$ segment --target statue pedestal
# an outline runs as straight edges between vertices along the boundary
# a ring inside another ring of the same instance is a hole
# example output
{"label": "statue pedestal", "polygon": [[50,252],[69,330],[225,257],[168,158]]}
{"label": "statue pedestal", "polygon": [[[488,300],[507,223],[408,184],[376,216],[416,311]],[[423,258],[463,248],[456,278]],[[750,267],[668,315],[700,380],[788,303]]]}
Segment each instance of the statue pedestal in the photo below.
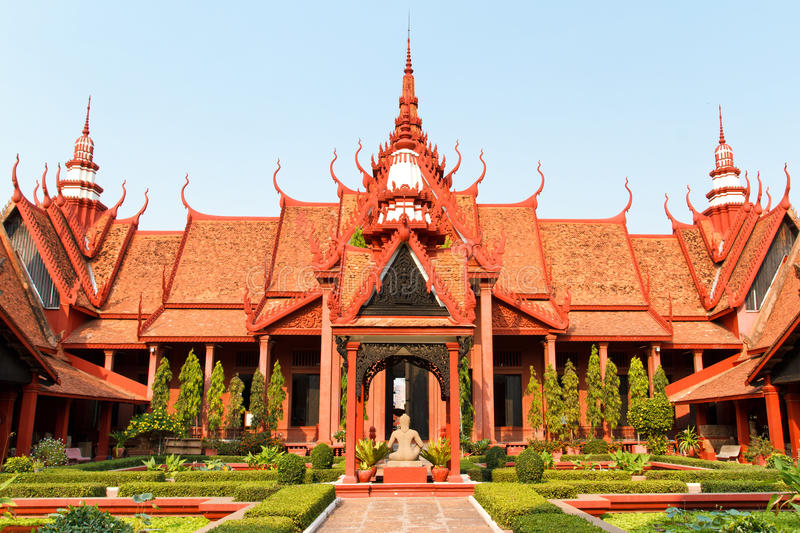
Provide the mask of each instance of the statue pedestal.
{"label": "statue pedestal", "polygon": [[423,466],[422,461],[388,461],[383,468],[383,483],[427,483],[427,467]]}

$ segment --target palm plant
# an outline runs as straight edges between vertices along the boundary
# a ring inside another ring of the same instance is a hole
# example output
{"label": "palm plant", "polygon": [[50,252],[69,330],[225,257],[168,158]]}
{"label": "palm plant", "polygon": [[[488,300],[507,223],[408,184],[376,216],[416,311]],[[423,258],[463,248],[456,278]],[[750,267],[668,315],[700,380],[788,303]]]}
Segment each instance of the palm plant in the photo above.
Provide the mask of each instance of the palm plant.
{"label": "palm plant", "polygon": [[376,445],[371,439],[361,439],[356,445],[356,460],[358,461],[360,469],[367,470],[371,468],[390,453],[390,450],[383,441]]}
{"label": "palm plant", "polygon": [[543,451],[539,453],[542,460],[545,469],[552,469],[556,466],[552,454],[546,451]]}
{"label": "palm plant", "polygon": [[440,437],[437,441],[428,444],[428,449],[424,449],[420,452],[420,456],[429,461],[435,467],[443,467],[447,465],[451,458],[450,444],[449,439]]}
{"label": "palm plant", "polygon": [[689,427],[677,434],[676,438],[678,450],[682,455],[686,456],[692,451],[698,451],[701,447],[700,442],[700,438],[693,426],[689,426]]}
{"label": "palm plant", "polygon": [[265,469],[270,470],[277,468],[277,462],[285,453],[280,446],[261,446],[261,451],[257,454],[248,453],[246,457],[246,461],[251,468]]}
{"label": "palm plant", "polygon": [[614,462],[610,466],[615,466],[620,469],[633,475],[642,475],[644,471],[645,467],[649,466],[649,462],[651,457],[649,454],[636,454],[620,450],[618,450],[610,455]]}
{"label": "palm plant", "polygon": [[171,454],[165,458],[163,467],[167,475],[170,476],[176,472],[184,471],[189,468],[184,464],[188,461],[182,458],[178,455]]}

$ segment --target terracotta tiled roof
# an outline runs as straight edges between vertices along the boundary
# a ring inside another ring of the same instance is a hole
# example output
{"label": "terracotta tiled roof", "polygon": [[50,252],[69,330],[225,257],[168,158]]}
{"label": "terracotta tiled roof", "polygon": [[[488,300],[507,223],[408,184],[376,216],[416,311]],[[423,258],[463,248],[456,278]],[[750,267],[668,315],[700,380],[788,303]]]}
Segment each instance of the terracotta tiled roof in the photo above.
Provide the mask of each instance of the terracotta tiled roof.
{"label": "terracotta tiled roof", "polygon": [[[69,290],[73,285],[77,278],[66,252],[63,247],[55,230],[46,212],[38,208],[29,205],[27,209],[20,210],[26,223],[33,222],[34,228],[29,228],[30,232],[40,234],[46,250],[40,250],[43,256],[48,255],[52,256],[54,262],[53,266],[47,265],[49,271],[54,280],[61,278],[67,289],[60,289],[60,291]],[[31,220],[28,220],[24,215],[25,210],[31,214]],[[67,300],[68,294],[61,292],[61,297]]]}
{"label": "terracotta tiled roof", "polygon": [[278,244],[273,267],[270,274],[270,291],[303,291],[319,288],[311,267],[312,261],[312,252],[309,244],[312,231],[319,242],[320,248],[324,250],[329,246],[331,232],[335,230],[339,204],[323,204],[321,205],[287,205],[283,210]]}
{"label": "terracotta tiled roof", "polygon": [[76,345],[83,345],[144,344],[139,341],[137,334],[138,321],[134,319],[94,319],[86,322],[73,330],[63,342],[66,348]]}
{"label": "terracotta tiled roof", "polygon": [[104,287],[112,280],[112,276],[121,256],[124,252],[124,248],[129,232],[134,231],[133,224],[113,223],[109,229],[97,254],[87,262],[90,266],[99,292],[102,292]]}
{"label": "terracotta tiled roof", "polygon": [[142,332],[142,340],[146,339],[166,337],[218,338],[223,337],[239,337],[252,339],[246,328],[246,317],[242,309],[165,309],[148,329]]}
{"label": "terracotta tiled roof", "polygon": [[649,312],[645,311],[569,311],[569,326],[566,333],[569,336],[582,337],[586,336],[593,337],[660,337],[669,338],[669,332],[665,330]]}
{"label": "terracotta tiled roof", "polygon": [[540,221],[540,230],[546,261],[552,261],[552,278],[557,287],[568,287],[571,294],[571,305],[646,305],[635,269],[635,262],[628,244],[625,227],[620,223],[588,222]]}
{"label": "terracotta tiled roof", "polygon": [[686,388],[677,393],[670,395],[669,399],[674,403],[694,403],[715,402],[726,398],[757,397],[761,396],[761,387],[746,384],[746,379],[758,362],[758,358],[751,358],[704,380],[697,384]]}
{"label": "terracotta tiled roof", "polygon": [[102,312],[137,314],[141,293],[143,312],[148,313],[153,311],[161,302],[163,268],[167,265],[167,270],[173,264],[182,234],[152,234],[137,232],[132,238]]}
{"label": "terracotta tiled roof", "polygon": [[87,397],[102,400],[112,400],[124,402],[145,402],[147,398],[143,398],[109,382],[86,373],[59,359],[52,357],[47,357],[47,361],[53,366],[59,376],[59,383],[48,385],[42,384],[40,394],[45,395]]}
{"label": "terracotta tiled roof", "polygon": [[464,221],[469,231],[471,231],[474,235],[476,232],[475,224],[476,210],[476,206],[475,197],[471,195],[454,195],[455,200],[462,212]]}
{"label": "terracotta tiled roof", "polygon": [[[550,328],[545,324],[532,318],[527,314],[504,302],[499,301],[495,298],[492,303],[492,325],[495,330],[511,329],[512,330],[522,329],[527,330],[537,330],[544,334],[548,333]],[[553,305],[548,299],[540,302],[535,302],[539,305]]]}
{"label": "terracotta tiled roof", "polygon": [[717,273],[717,268],[707,250],[699,229],[693,227],[677,229],[676,234],[683,243],[691,266],[700,285],[706,292],[710,294],[711,288]]}
{"label": "terracotta tiled roof", "polygon": [[465,302],[465,291],[467,290],[466,269],[466,261],[464,257],[451,249],[439,252],[432,261],[436,272],[441,278],[443,282],[447,287],[456,303],[460,306],[463,306]]}
{"label": "terracotta tiled roof", "polygon": [[649,283],[650,300],[655,310],[665,317],[670,314],[670,299],[672,304],[672,312],[674,316],[705,316],[706,312],[702,304],[695,285],[678,242],[674,236],[644,237],[632,236],[632,245],[643,276]]}
{"label": "terracotta tiled roof", "polygon": [[749,237],[728,281],[727,286],[731,294],[743,298],[749,287],[749,283],[755,276],[777,228],[784,214],[783,210],[774,212],[765,216],[758,221]]}
{"label": "terracotta tiled roof", "polygon": [[343,309],[348,309],[354,298],[367,280],[368,276],[374,273],[376,266],[370,251],[365,249],[346,248],[344,255],[344,259],[342,263],[342,275],[340,283],[340,295],[341,304]]}
{"label": "terracotta tiled roof", "polygon": [[533,208],[525,206],[502,207],[498,206],[479,206],[478,210],[483,238],[483,246],[491,252],[495,244],[501,241],[505,234],[505,244],[502,256],[502,266],[497,283],[506,289],[521,294],[537,294],[548,293],[545,269],[539,235],[539,229]]}
{"label": "terracotta tiled roof", "polygon": [[741,346],[741,341],[730,331],[717,323],[710,321],[692,321],[688,322],[672,322],[673,332],[672,344],[712,345],[730,345]]}
{"label": "terracotta tiled roof", "polygon": [[[253,295],[264,289],[265,269],[273,249],[278,220],[216,220],[193,220],[187,229],[186,241],[179,258],[169,297],[169,302],[184,303],[241,303],[246,285]],[[307,248],[307,242],[295,244],[299,248]]]}
{"label": "terracotta tiled roof", "polygon": [[343,233],[349,229],[349,225],[353,222],[352,219],[357,209],[357,205],[358,195],[345,193],[342,197],[340,205],[341,209],[339,220],[338,235],[343,237]]}

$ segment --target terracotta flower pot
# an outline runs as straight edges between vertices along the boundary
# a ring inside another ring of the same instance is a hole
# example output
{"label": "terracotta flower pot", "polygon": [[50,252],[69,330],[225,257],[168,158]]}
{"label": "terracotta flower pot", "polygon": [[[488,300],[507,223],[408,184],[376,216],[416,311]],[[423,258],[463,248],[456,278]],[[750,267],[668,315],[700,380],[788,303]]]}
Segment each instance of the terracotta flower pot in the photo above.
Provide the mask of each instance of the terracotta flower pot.
{"label": "terracotta flower pot", "polygon": [[765,458],[761,455],[756,455],[753,461],[753,464],[760,466],[766,466],[767,463]]}
{"label": "terracotta flower pot", "polygon": [[445,467],[433,467],[431,470],[432,477],[434,482],[445,482],[449,473],[449,468]]}
{"label": "terracotta flower pot", "polygon": [[373,473],[372,470],[360,470],[360,468],[357,472],[358,481],[362,483],[366,483],[370,481],[372,477]]}
{"label": "terracotta flower pot", "polygon": [[204,454],[207,456],[217,456],[218,454],[217,449],[211,448],[205,448],[204,450]]}
{"label": "terracotta flower pot", "polygon": [[553,461],[557,463],[558,462],[560,461],[563,454],[563,452],[559,450],[560,451],[556,451],[552,452]]}
{"label": "terracotta flower pot", "polygon": [[113,454],[114,458],[119,458],[123,457],[125,451],[125,447],[116,447],[118,448],[113,448]]}
{"label": "terracotta flower pot", "polygon": [[371,474],[371,478],[373,478],[376,476],[377,470],[377,466],[373,466],[370,470]]}

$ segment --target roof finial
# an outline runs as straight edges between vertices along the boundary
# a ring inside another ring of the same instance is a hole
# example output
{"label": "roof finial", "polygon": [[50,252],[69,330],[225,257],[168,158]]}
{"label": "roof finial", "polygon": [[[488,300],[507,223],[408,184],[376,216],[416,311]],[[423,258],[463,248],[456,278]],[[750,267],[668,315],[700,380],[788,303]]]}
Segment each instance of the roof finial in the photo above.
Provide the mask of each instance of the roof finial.
{"label": "roof finial", "polygon": [[88,100],[85,123],[83,131],[83,135],[89,135],[90,131],[89,130],[89,120],[91,101],[91,94],[88,99]]}
{"label": "roof finial", "polygon": [[720,129],[720,133],[719,144],[725,144],[725,140],[724,135],[722,118],[721,109],[721,104],[717,107],[719,107],[719,115]]}
{"label": "roof finial", "polygon": [[407,57],[405,73],[409,74],[413,73],[412,65],[411,61],[410,40],[411,25],[410,22],[410,8],[408,14],[408,27],[407,50]]}

